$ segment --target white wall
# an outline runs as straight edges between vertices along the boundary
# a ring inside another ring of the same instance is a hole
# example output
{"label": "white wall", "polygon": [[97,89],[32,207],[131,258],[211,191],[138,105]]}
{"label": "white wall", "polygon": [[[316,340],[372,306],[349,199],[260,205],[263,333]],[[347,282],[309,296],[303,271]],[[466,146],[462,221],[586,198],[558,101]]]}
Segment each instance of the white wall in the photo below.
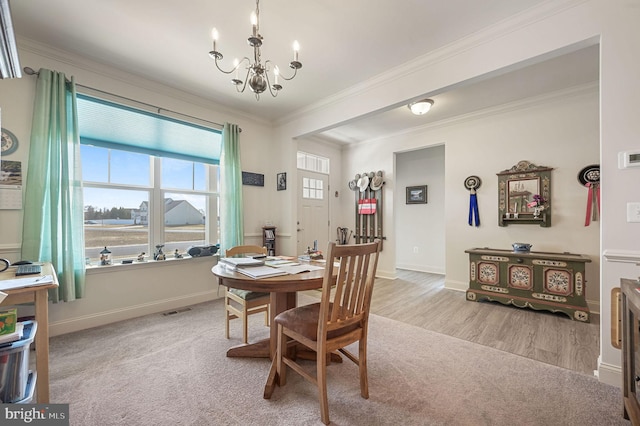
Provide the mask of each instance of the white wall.
{"label": "white wall", "polygon": [[[414,150],[396,154],[395,162],[397,195],[394,205],[395,223],[388,224],[397,236],[395,250],[396,251],[396,268],[444,274],[445,272],[445,146],[441,145],[423,149]],[[406,204],[406,186],[427,185],[427,204]]]}
{"label": "white wall", "polygon": [[[266,123],[258,122],[242,113],[230,110],[170,88],[61,52],[44,51],[37,45],[19,42],[19,52],[22,65],[38,69],[42,67],[63,72],[69,77],[73,75],[79,84],[218,123],[230,122],[238,124],[242,129],[240,139],[243,170],[265,174],[265,187],[243,186],[243,198],[248,201],[245,210],[245,230],[247,243],[262,243],[261,228],[266,220],[275,220],[274,209],[277,202],[272,195],[276,193],[275,183],[277,170],[272,162],[264,160],[271,157],[272,129]],[[51,331],[54,335],[205,301],[218,297],[217,283],[210,271],[216,258],[207,258],[172,260],[164,262],[114,266],[90,269],[87,273],[86,297],[69,303],[59,303],[50,305]],[[22,161],[23,173],[26,179],[31,122],[36,81],[35,77],[25,76],[20,79],[0,80],[0,106],[2,110],[2,126],[12,131],[20,141],[19,149],[6,160]],[[22,210],[0,210],[0,256],[15,261],[20,259],[22,220]],[[30,308],[21,308],[27,314]]]}
{"label": "white wall", "polygon": [[[404,104],[409,99],[438,92],[454,85],[549,55],[600,42],[601,50],[600,113],[600,159],[602,176],[601,261],[601,357],[599,367],[600,380],[614,384],[620,384],[620,351],[610,346],[610,292],[622,277],[638,276],[636,263],[640,262],[639,225],[625,222],[626,202],[640,200],[637,187],[640,170],[618,170],[617,152],[637,147],[640,122],[637,118],[637,101],[640,97],[640,58],[637,54],[637,42],[640,38],[640,0],[568,0],[549,2],[424,56],[320,103],[301,110],[272,128],[251,118],[149,83],[138,77],[126,75],[70,58],[50,59],[59,52],[44,51],[38,55],[21,48],[23,66],[53,68],[75,75],[80,83],[127,95],[154,104],[221,122],[227,120],[240,124],[244,131],[241,137],[244,170],[265,173],[265,182],[273,182],[273,188],[250,188],[258,203],[249,206],[245,221],[246,232],[254,232],[257,240],[266,215],[279,218],[279,232],[290,236],[279,245],[286,252],[295,250],[295,192],[275,190],[275,174],[281,171],[292,172],[295,168],[296,138],[373,112]],[[0,105],[2,109],[2,124],[18,136],[23,147],[9,159],[26,160],[25,142],[28,138],[33,97],[33,82],[25,79],[0,82]],[[483,175],[489,176],[525,157],[531,161],[555,167],[554,182],[571,182],[561,157],[536,149],[537,142],[531,142],[523,152],[515,142],[499,153],[500,158],[488,157]],[[377,153],[390,152],[386,141],[373,142],[362,160],[346,153],[342,170],[369,168],[374,164],[385,171],[387,188],[394,188],[393,161]],[[20,211],[0,211],[0,255],[16,258],[22,217]],[[503,130],[498,120],[494,129],[485,128],[481,122],[472,123],[451,142],[458,150],[473,149],[477,143],[493,144],[488,135],[501,135]],[[549,237],[560,226],[572,226],[571,215],[558,206],[561,212],[550,229],[540,229],[532,243],[538,248],[558,249]],[[458,269],[465,263],[456,247],[447,247],[448,286],[463,286],[467,280]],[[393,275],[395,266],[394,236],[389,234],[378,271]],[[500,229],[502,245],[528,237],[531,230],[519,226]],[[493,231],[483,225],[460,244],[469,247],[482,244]],[[483,188],[479,196],[481,217],[488,223],[495,205]],[[447,177],[446,186],[454,182],[455,191],[465,191],[460,182],[476,169],[475,164]],[[442,140],[405,141],[391,151],[442,144]],[[516,127],[525,120],[517,120],[515,124],[503,123],[513,143],[523,134]],[[393,212],[394,195],[392,190],[385,190],[385,212]],[[95,312],[108,314],[121,308],[95,303]],[[452,170],[449,162],[459,154],[446,149],[446,171]],[[540,144],[550,133],[543,128],[530,129],[540,136]],[[345,218],[352,217],[351,206],[343,206],[339,212]],[[465,211],[466,197],[450,197],[460,203],[458,211]],[[136,283],[129,280],[118,294],[126,294]],[[472,127],[484,131],[485,140],[478,139]],[[450,220],[462,227],[463,219],[454,215]],[[489,178],[482,184],[489,188],[496,183]],[[54,307],[63,313],[65,304]],[[570,197],[580,197],[578,188]],[[189,293],[182,288],[176,295]],[[455,258],[450,262],[450,249]]]}
{"label": "white wall", "polygon": [[[640,38],[640,1],[634,0],[613,2],[605,0],[569,0],[546,3],[450,45],[436,52],[432,52],[322,102],[311,106],[280,124],[276,131],[279,140],[291,140],[301,135],[307,135],[378,111],[405,104],[408,99],[434,94],[460,83],[483,77],[508,68],[537,61],[541,58],[599,43],[601,55],[599,118],[600,124],[600,162],[602,179],[601,246],[598,256],[600,260],[601,351],[598,372],[601,381],[616,385],[620,385],[620,351],[610,345],[611,326],[610,293],[623,277],[636,277],[640,253],[638,242],[640,235],[639,225],[625,222],[626,203],[640,200],[637,187],[640,170],[619,170],[617,166],[617,152],[638,147],[637,136],[640,132],[640,122],[637,118],[637,101],[640,97],[640,58],[637,54],[637,42]],[[544,155],[540,150],[536,156],[517,152],[519,146],[514,143],[511,149],[500,154],[506,159],[528,156],[530,161],[543,163],[555,154]],[[378,269],[391,274],[395,263],[393,254],[385,249]],[[502,229],[505,243],[522,239],[522,227]],[[485,228],[480,228],[465,244],[472,247],[485,241]],[[481,215],[495,207],[491,201],[488,205],[483,191],[479,196]],[[361,167],[362,162],[352,156],[345,159],[345,167]],[[531,242],[538,248],[550,246],[548,237]],[[464,170],[451,177],[460,183],[472,170]],[[447,284],[462,286],[466,280],[461,274]],[[488,157],[494,172],[505,166]],[[469,132],[467,141],[471,150],[477,138]],[[393,166],[390,161],[381,161],[379,168],[388,170]],[[447,271],[463,266],[447,261]],[[369,147],[375,151],[386,144],[375,142]],[[545,237],[556,229],[555,225],[541,232]],[[385,203],[385,208],[392,209],[392,191],[387,191],[391,204]],[[560,215],[560,224],[569,222],[569,217]],[[434,141],[422,140],[421,146],[434,145]],[[548,136],[544,129],[534,129],[542,136]],[[447,151],[447,162],[457,154]],[[563,175],[554,172],[554,182]],[[393,183],[393,176],[388,174],[387,182]],[[494,129],[498,135],[502,129]]]}
{"label": "white wall", "polygon": [[[538,99],[525,100],[410,132],[356,145],[344,153],[345,170],[359,170],[365,165],[386,171],[385,200],[393,196],[393,202],[385,203],[384,228],[396,232],[386,232],[387,240],[397,249],[384,252],[378,267],[388,275],[394,275],[399,262],[401,247],[412,238],[407,232],[428,240],[417,231],[426,219],[419,216],[407,216],[404,210],[396,209],[404,202],[405,196],[404,171],[405,163],[394,164],[394,154],[418,149],[443,144],[445,149],[443,186],[444,196],[443,232],[447,234],[445,242],[438,247],[445,255],[446,287],[461,290],[468,289],[468,255],[463,251],[476,247],[510,249],[512,242],[529,242],[535,251],[572,252],[588,255],[593,261],[587,265],[587,299],[593,312],[599,312],[599,223],[589,227],[584,226],[587,191],[576,178],[583,166],[599,163],[598,86],[590,85]],[[497,173],[510,168],[523,159],[538,165],[552,167],[553,222],[551,227],[543,228],[536,225],[522,225],[498,226],[498,186]],[[481,227],[469,227],[468,222],[469,194],[462,182],[470,175],[478,175],[483,183],[477,193]]]}

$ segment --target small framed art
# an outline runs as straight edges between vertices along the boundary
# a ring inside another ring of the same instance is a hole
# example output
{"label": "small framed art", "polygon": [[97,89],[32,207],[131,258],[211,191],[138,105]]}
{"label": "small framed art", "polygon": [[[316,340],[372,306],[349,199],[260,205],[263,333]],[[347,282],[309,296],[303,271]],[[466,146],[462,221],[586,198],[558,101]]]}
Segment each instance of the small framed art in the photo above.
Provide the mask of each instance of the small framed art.
{"label": "small framed art", "polygon": [[406,204],[427,204],[427,185],[421,185],[419,186],[410,186],[406,187]]}
{"label": "small framed art", "polygon": [[286,178],[286,172],[282,172],[277,174],[277,191],[286,190],[286,183],[287,185]]}

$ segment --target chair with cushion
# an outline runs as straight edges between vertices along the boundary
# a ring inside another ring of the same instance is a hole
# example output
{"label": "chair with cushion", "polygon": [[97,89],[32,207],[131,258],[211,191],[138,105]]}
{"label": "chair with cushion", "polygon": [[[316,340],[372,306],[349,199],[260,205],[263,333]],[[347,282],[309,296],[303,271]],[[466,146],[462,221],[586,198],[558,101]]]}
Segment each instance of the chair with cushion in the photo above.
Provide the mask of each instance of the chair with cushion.
{"label": "chair with cushion", "polygon": [[[332,353],[338,351],[359,366],[361,397],[368,399],[368,385],[366,355],[368,319],[372,293],[381,245],[380,240],[372,243],[353,245],[337,245],[333,242],[329,243],[321,298],[321,302],[289,309],[274,317],[278,330],[277,351],[274,365],[280,387],[286,384],[286,366],[290,367],[318,387],[322,422],[329,425],[329,415],[327,395],[326,367]],[[316,355],[315,377],[296,361],[296,347],[313,350]],[[355,342],[359,342],[357,356],[344,348]]]}
{"label": "chair with cushion", "polygon": [[[255,292],[225,287],[225,333],[227,339],[229,339],[229,324],[231,319],[238,318],[242,318],[243,328],[243,343],[248,344],[248,316],[254,314],[264,312],[265,318],[265,325],[269,327],[269,313],[270,293]],[[267,248],[254,245],[244,245],[233,247],[225,251],[225,256],[229,257],[248,253],[267,254]]]}

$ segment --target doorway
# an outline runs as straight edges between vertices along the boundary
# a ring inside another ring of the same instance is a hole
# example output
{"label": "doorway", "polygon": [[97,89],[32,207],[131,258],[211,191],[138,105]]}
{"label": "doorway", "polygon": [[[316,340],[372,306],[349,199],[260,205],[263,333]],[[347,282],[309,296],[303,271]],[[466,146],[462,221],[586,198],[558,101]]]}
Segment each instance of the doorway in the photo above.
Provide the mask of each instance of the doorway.
{"label": "doorway", "polygon": [[329,240],[329,208],[328,185],[329,177],[325,174],[299,169],[297,174],[298,182],[297,204],[298,208],[297,215],[297,253],[302,254],[309,248],[313,248],[314,242],[317,242],[317,248],[322,251],[326,250]]}

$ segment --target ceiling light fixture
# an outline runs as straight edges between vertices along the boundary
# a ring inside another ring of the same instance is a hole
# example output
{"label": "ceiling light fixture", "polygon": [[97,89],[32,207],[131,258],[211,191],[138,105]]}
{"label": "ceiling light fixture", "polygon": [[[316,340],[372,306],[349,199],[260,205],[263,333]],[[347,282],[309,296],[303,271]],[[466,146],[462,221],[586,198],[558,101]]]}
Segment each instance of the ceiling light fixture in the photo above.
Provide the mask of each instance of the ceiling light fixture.
{"label": "ceiling light fixture", "polygon": [[[262,44],[263,38],[259,31],[260,27],[259,14],[259,0],[256,0],[256,11],[251,15],[252,33],[248,38],[248,44],[254,48],[254,63],[247,57],[242,58],[242,61],[234,60],[234,66],[230,71],[226,71],[220,67],[219,62],[224,56],[217,49],[218,32],[214,27],[211,34],[213,39],[213,50],[209,52],[209,56],[214,60],[217,68],[222,72],[226,74],[236,73],[234,77],[231,81],[235,85],[238,92],[242,93],[248,84],[258,100],[260,95],[268,88],[272,96],[276,97],[279,91],[283,88],[278,81],[281,78],[287,81],[292,80],[297,74],[297,70],[303,66],[298,60],[299,48],[299,44],[295,40],[293,44],[293,60],[289,63],[289,67],[294,70],[292,76],[288,78],[280,74],[278,66],[274,65],[272,70],[269,69],[270,60],[266,60],[263,66],[261,59],[261,52],[260,48]],[[244,80],[239,79],[240,66],[246,61],[247,72]],[[269,71],[273,72],[274,78],[272,85],[269,78]]]}
{"label": "ceiling light fixture", "polygon": [[426,114],[430,110],[434,103],[434,101],[430,99],[424,99],[409,104],[408,107],[414,115],[421,115]]}

